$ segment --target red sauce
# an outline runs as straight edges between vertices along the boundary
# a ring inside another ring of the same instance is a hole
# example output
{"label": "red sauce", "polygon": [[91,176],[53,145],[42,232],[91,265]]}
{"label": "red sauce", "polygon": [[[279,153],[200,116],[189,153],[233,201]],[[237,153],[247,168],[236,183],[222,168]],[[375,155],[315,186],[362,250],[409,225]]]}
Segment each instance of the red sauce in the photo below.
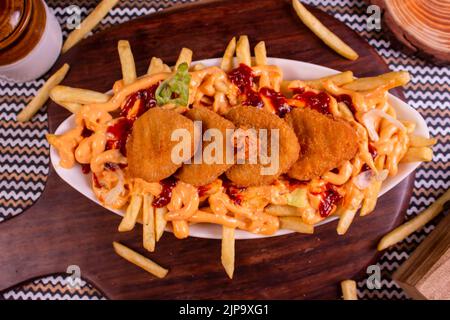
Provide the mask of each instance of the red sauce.
{"label": "red sauce", "polygon": [[98,179],[98,178],[95,173],[92,174],[94,186],[97,188],[101,188],[101,185]]}
{"label": "red sauce", "polygon": [[329,115],[331,114],[330,107],[330,96],[326,93],[324,92],[316,93],[309,91],[308,92],[304,92],[299,94],[295,94],[292,98],[305,102],[306,106],[319,112],[323,114]]}
{"label": "red sauce", "polygon": [[209,185],[199,186],[197,189],[199,197],[201,198],[206,195],[206,194],[210,189],[211,186],[208,184]]}
{"label": "red sauce", "polygon": [[160,208],[165,206],[170,203],[172,195],[172,191],[174,187],[175,187],[177,183],[177,179],[173,177],[169,177],[160,181],[160,185],[162,186],[162,190],[159,196],[155,198],[152,204],[153,207]]}
{"label": "red sauce", "polygon": [[259,94],[255,91],[251,89],[252,90],[246,91],[245,96],[245,101],[242,102],[243,105],[256,107],[256,108],[260,109],[264,107],[264,104]]}
{"label": "red sauce", "polygon": [[225,187],[225,192],[233,203],[237,205],[241,205],[243,200],[243,197],[241,193],[247,189],[244,187],[239,187],[235,185],[230,181],[228,180],[224,180],[223,183],[224,189]]}
{"label": "red sauce", "polygon": [[228,73],[228,77],[233,84],[237,86],[241,94],[245,96],[245,100],[242,104],[244,105],[257,107],[258,108],[262,108],[264,105],[258,93],[253,89],[253,85],[257,79],[254,74],[252,69],[248,66],[244,64],[240,64],[239,67],[232,70]]}
{"label": "red sauce", "polygon": [[85,127],[84,127],[81,133],[81,135],[83,138],[87,138],[91,136],[93,133],[93,131]]}
{"label": "red sauce", "polygon": [[289,178],[287,179],[288,183],[288,187],[290,192],[296,191],[294,190],[298,188],[298,187],[305,186],[309,183],[305,181],[302,181],[291,178]]}
{"label": "red sauce", "polygon": [[374,160],[376,158],[378,154],[377,151],[374,146],[370,143],[368,145],[368,150]]}
{"label": "red sauce", "polygon": [[[133,122],[135,120],[151,108],[156,107],[157,104],[155,95],[158,87],[160,83],[158,83],[148,88],[140,90],[128,96],[126,101],[121,110],[120,116],[125,117]],[[135,104],[136,100],[140,100],[138,111],[136,113],[130,114],[130,112]]]}
{"label": "red sauce", "polygon": [[322,199],[319,205],[319,212],[320,216],[325,218],[329,216],[333,209],[338,203],[342,201],[342,197],[334,187],[333,185],[327,183],[326,190],[322,192]]}
{"label": "red sauce", "polygon": [[[368,145],[368,150],[371,155],[371,156],[374,160],[377,156],[378,155],[377,151],[374,146],[370,143]],[[362,173],[363,172],[370,170],[370,167],[366,164],[364,164],[361,169]]]}
{"label": "red sauce", "polygon": [[113,125],[112,125],[107,128],[107,133],[106,150],[119,149],[124,156],[126,156],[126,143],[128,138],[131,133],[133,122],[128,119],[124,118],[120,118],[115,121]]}
{"label": "red sauce", "polygon": [[294,95],[303,94],[305,92],[305,88],[293,88],[292,90]]}
{"label": "red sauce", "polygon": [[241,63],[238,67],[232,70],[228,73],[228,76],[231,82],[238,87],[241,93],[245,93],[246,91],[251,90],[254,82],[255,77],[253,73],[253,71],[250,67],[246,65]]}
{"label": "red sauce", "polygon": [[83,174],[89,174],[90,172],[90,164],[88,163],[86,164],[81,164],[81,169]]}
{"label": "red sauce", "polygon": [[290,112],[292,108],[287,102],[287,100],[285,96],[281,93],[274,90],[270,88],[265,87],[260,89],[260,94],[269,99],[277,115],[282,118],[289,112]]}
{"label": "red sauce", "polygon": [[342,102],[347,105],[347,106],[354,115],[356,113],[356,109],[353,103],[351,96],[346,94],[343,94],[336,97],[337,102]]}

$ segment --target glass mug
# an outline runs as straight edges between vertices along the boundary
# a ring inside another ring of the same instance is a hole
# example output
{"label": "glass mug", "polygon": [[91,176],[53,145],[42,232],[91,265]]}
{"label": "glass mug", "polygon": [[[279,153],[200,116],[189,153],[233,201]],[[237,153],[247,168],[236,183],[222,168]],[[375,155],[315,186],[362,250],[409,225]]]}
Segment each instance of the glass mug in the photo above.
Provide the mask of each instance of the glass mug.
{"label": "glass mug", "polygon": [[45,74],[52,66],[60,54],[62,43],[62,35],[60,26],[56,19],[43,0],[0,0],[0,79],[12,82],[23,82],[33,80]]}

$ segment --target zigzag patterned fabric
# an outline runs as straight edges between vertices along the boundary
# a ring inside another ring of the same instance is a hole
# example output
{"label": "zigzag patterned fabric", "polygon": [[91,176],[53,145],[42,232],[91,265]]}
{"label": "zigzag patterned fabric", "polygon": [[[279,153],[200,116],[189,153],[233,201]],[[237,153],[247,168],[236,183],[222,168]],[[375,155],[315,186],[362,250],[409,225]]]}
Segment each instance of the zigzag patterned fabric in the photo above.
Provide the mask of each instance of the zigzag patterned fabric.
{"label": "zigzag patterned fabric", "polygon": [[[367,5],[361,0],[303,0],[303,2],[314,5],[345,23],[366,39],[384,59],[392,70],[408,70],[412,76],[412,81],[405,89],[405,94],[409,104],[419,111],[426,120],[432,136],[437,138],[438,142],[434,149],[435,154],[433,162],[423,164],[417,171],[413,194],[406,219],[411,218],[432,203],[450,187],[450,69],[446,67],[438,67],[419,58],[409,56],[393,48],[390,42],[382,32],[366,31]],[[23,84],[13,84],[0,81],[0,222],[19,214],[38,199],[44,187],[49,168],[49,153],[45,135],[48,130],[46,109],[42,109],[30,122],[22,124],[15,121],[16,115],[44,83],[44,78]],[[434,221],[385,253],[378,262],[382,278],[380,289],[368,290],[365,280],[358,282],[358,296],[362,299],[407,299],[406,294],[390,279],[390,275],[403,263],[419,244],[434,228],[438,221]],[[2,293],[3,299],[105,299],[98,290],[83,280],[77,290],[68,286],[65,274],[39,279]],[[124,0],[110,12],[95,29],[94,33],[105,29],[114,24],[122,23],[136,17],[152,13],[179,3],[192,2],[187,0],[139,1]],[[82,17],[86,16],[97,4],[98,0],[46,0],[63,28],[63,36],[67,36],[66,20],[69,15],[66,7],[75,4],[81,7]]]}

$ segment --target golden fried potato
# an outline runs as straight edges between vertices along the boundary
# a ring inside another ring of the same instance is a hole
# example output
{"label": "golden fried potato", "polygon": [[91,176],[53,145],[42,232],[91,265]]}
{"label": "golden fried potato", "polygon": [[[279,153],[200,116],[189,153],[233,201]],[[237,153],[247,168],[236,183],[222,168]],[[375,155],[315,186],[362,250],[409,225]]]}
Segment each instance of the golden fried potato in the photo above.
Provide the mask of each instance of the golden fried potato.
{"label": "golden fried potato", "polygon": [[343,120],[324,115],[314,110],[307,108],[295,108],[287,115],[285,119],[294,130],[300,143],[301,148],[300,157],[288,172],[289,177],[301,180],[309,180],[320,176],[326,172],[339,166],[345,161],[352,159],[356,154],[358,148],[356,132],[349,123]]}
{"label": "golden fried potato", "polygon": [[[128,140],[126,148],[127,149],[128,167],[131,177],[141,178],[149,182],[157,182],[172,175],[183,164],[178,161],[186,161],[194,155],[197,143],[194,140],[194,125],[191,120],[174,111],[157,107],[151,109],[141,116],[134,124],[130,138]],[[190,143],[191,151],[190,155],[180,153],[181,157],[177,159],[172,159],[172,150],[180,141],[171,141],[172,133],[177,129],[186,129],[186,136],[190,136]]]}
{"label": "golden fried potato", "polygon": [[[183,182],[196,186],[200,186],[208,184],[214,181],[231,166],[233,165],[233,163],[227,164],[226,157],[226,129],[234,129],[234,124],[212,111],[204,107],[195,107],[184,114],[185,116],[193,121],[201,121],[203,133],[209,129],[215,129],[219,130],[223,138],[222,141],[222,155],[218,154],[215,163],[204,163],[209,161],[203,157],[206,153],[208,145],[215,143],[215,137],[210,141],[204,141],[201,148],[197,152],[206,151],[198,154],[202,159],[202,164],[184,164],[175,175]],[[215,150],[211,155],[216,158]]]}
{"label": "golden fried potato", "polygon": [[[299,157],[300,147],[294,131],[280,118],[276,115],[253,107],[243,106],[239,106],[230,110],[225,117],[234,123],[237,127],[245,129],[255,129],[259,134],[262,129],[268,129],[268,139],[267,148],[269,157],[278,157],[278,167],[274,174],[261,174],[261,169],[270,167],[270,164],[262,164],[258,158],[258,163],[252,164],[247,160],[242,164],[237,164],[233,166],[226,172],[226,176],[234,183],[240,186],[251,186],[271,184],[280,174],[286,173]],[[279,129],[278,154],[272,154],[271,141],[271,129]]]}

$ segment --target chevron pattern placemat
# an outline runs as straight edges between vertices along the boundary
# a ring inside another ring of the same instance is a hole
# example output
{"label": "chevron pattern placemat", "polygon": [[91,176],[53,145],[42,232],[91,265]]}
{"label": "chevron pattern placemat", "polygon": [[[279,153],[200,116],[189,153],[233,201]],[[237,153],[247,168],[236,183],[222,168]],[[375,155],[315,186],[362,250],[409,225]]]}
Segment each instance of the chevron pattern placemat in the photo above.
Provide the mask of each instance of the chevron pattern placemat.
{"label": "chevron pattern placemat", "polygon": [[[431,135],[438,139],[438,143],[434,148],[434,162],[423,164],[417,171],[413,195],[407,214],[407,219],[415,215],[428,206],[450,186],[450,68],[436,66],[416,57],[409,56],[393,48],[383,31],[368,31],[367,22],[370,15],[367,11],[367,5],[361,0],[302,0],[327,12],[348,25],[366,39],[386,61],[392,70],[408,70],[412,76],[412,81],[406,88],[405,92],[408,103],[416,109],[424,116],[429,127]],[[41,110],[30,122],[21,124],[15,121],[16,115],[44,83],[44,78],[22,84],[13,84],[0,81],[0,222],[19,214],[38,199],[44,187],[49,168],[48,145],[44,137],[48,130],[46,110]],[[377,264],[381,271],[381,288],[369,290],[364,279],[358,283],[358,294],[361,299],[407,299],[405,293],[390,279],[390,275],[403,263],[422,240],[431,232],[438,221],[434,221],[385,253]],[[67,285],[67,275],[56,275],[35,280],[2,293],[0,299],[104,299],[101,293],[83,279],[76,290]],[[179,3],[192,2],[188,0],[167,0],[159,1],[123,0],[110,13],[93,32],[98,32],[114,24],[122,23],[136,17],[152,13]],[[70,12],[67,8],[74,4],[80,6],[83,19],[95,6],[98,0],[45,0],[62,26],[64,38],[69,31],[66,24]]]}

